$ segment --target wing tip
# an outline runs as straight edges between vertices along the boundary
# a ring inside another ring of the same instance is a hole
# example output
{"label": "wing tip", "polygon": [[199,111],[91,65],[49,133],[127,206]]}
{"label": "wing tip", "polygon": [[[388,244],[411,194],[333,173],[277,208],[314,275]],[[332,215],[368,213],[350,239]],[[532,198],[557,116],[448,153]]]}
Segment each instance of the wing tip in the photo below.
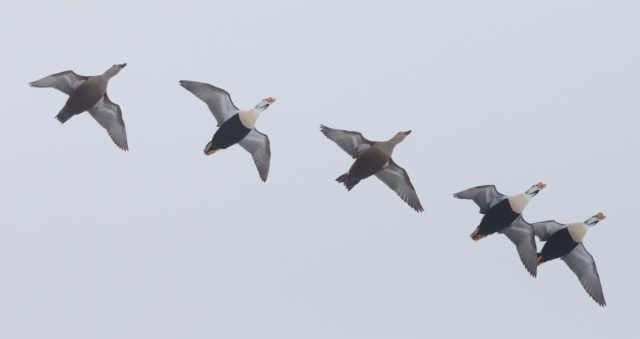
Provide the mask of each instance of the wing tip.
{"label": "wing tip", "polygon": [[327,137],[328,137],[326,133],[329,128],[326,126],[321,124],[320,127],[320,131]]}

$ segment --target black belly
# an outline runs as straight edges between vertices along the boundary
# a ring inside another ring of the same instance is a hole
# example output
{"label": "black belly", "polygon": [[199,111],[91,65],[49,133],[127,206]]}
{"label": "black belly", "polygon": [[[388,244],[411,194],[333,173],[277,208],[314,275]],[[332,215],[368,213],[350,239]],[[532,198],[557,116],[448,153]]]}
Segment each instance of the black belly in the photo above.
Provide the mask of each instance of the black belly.
{"label": "black belly", "polygon": [[230,118],[223,123],[213,136],[210,149],[225,149],[237,143],[243,139],[251,130],[243,125],[240,119],[239,114],[236,114]]}
{"label": "black belly", "polygon": [[509,199],[504,199],[490,209],[485,213],[479,226],[479,230],[478,234],[489,235],[504,229],[510,225],[520,214],[513,211],[508,200]]}
{"label": "black belly", "polygon": [[570,253],[579,243],[575,242],[571,236],[567,228],[564,228],[551,235],[547,240],[541,252],[542,260],[546,262],[554,259],[562,257]]}

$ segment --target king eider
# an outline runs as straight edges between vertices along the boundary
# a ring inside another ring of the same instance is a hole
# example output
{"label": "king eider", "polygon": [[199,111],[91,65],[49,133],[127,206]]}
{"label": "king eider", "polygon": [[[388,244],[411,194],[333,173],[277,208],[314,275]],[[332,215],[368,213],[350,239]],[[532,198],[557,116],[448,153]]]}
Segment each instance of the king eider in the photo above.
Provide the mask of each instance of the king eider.
{"label": "king eider", "polygon": [[43,88],[52,87],[70,96],[61,110],[56,117],[63,124],[72,117],[86,111],[106,130],[116,145],[124,151],[128,151],[127,136],[121,110],[119,106],[111,101],[106,93],[109,80],[120,72],[127,64],[126,63],[118,65],[114,65],[101,75],[93,76],[82,76],[77,74],[72,71],[67,71],[54,74],[33,82],[29,83],[30,86]]}
{"label": "king eider", "polygon": [[536,275],[536,247],[533,227],[521,218],[522,212],[532,197],[538,194],[540,190],[544,189],[546,185],[542,183],[538,183],[527,190],[526,192],[511,196],[507,196],[502,194],[497,191],[494,185],[479,186],[454,194],[454,198],[473,200],[480,208],[480,213],[484,214],[480,224],[473,232],[470,236],[474,241],[480,240],[491,234],[498,232],[504,234],[516,245],[521,261],[530,274],[535,277]]}
{"label": "king eider", "polygon": [[348,172],[340,176],[336,179],[339,183],[343,183],[349,191],[362,180],[372,175],[374,175],[382,181],[397,194],[404,201],[411,207],[418,212],[422,212],[423,209],[413,186],[406,171],[395,163],[391,157],[395,146],[404,140],[411,131],[397,133],[393,138],[388,141],[380,142],[372,142],[363,137],[361,133],[334,129],[321,125],[321,132],[328,138],[337,144],[355,160]]}
{"label": "king eider", "polygon": [[567,225],[558,223],[553,220],[535,223],[533,225],[535,235],[542,241],[546,241],[540,253],[537,254],[537,266],[557,258],[561,258],[576,275],[586,292],[602,307],[606,306],[601,284],[594,259],[587,251],[582,242],[585,235],[589,228],[594,226],[600,221],[606,218],[601,212],[582,222],[572,223]]}
{"label": "king eider", "polygon": [[210,155],[227,148],[237,143],[251,154],[262,181],[266,181],[268,176],[270,161],[270,144],[267,135],[261,133],[254,127],[260,114],[276,101],[270,97],[261,101],[256,107],[246,111],[239,110],[233,103],[228,92],[206,83],[182,80],[179,83],[185,88],[207,104],[218,123],[219,128],[213,136],[212,141],[207,144],[204,150],[205,155]]}

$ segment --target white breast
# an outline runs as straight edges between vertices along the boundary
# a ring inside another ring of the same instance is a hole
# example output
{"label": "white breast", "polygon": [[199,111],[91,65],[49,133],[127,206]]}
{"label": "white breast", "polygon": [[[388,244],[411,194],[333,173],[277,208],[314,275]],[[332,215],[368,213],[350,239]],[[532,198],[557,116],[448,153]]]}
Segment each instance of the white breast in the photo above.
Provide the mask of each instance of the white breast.
{"label": "white breast", "polygon": [[587,224],[586,226],[583,222],[579,222],[577,223],[572,223],[567,225],[568,232],[569,232],[572,238],[575,242],[581,242],[583,239],[588,229]]}
{"label": "white breast", "polygon": [[510,196],[507,198],[513,211],[517,213],[522,213],[522,212],[528,203],[530,199],[530,196],[526,194],[522,193],[521,194]]}
{"label": "white breast", "polygon": [[239,117],[242,124],[246,127],[252,130],[255,126],[257,119],[259,115],[254,109],[252,109],[248,111],[240,111],[239,113]]}

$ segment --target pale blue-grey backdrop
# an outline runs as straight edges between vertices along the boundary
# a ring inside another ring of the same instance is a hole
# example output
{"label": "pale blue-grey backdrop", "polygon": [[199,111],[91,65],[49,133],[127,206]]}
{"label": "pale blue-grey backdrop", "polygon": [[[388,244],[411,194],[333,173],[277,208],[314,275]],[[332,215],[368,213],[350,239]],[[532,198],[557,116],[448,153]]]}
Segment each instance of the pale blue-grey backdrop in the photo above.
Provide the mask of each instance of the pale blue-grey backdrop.
{"label": "pale blue-grey backdrop", "polygon": [[[23,338],[631,338],[640,336],[638,221],[639,179],[640,4],[632,1],[454,1],[261,2],[5,1],[0,12],[1,61],[0,186],[0,338]],[[608,307],[597,307],[565,264],[558,260],[541,266],[537,280],[528,276],[512,244],[499,234],[474,244],[468,237],[482,217],[472,202],[452,199],[452,193],[477,185],[494,184],[505,194],[518,194],[539,181],[549,184],[524,211],[526,221],[579,222],[600,211],[609,217],[588,233],[584,243],[597,262]],[[268,182],[262,183],[248,153],[236,146],[207,158],[202,154],[217,125],[205,105],[177,83],[182,79],[207,82],[228,90],[238,107],[248,109],[269,95],[277,99],[256,124],[271,139],[272,159]],[[395,161],[408,171],[426,212],[418,215],[376,178],[367,179],[349,193],[333,180],[348,169],[353,160],[318,131],[319,124],[362,132],[370,140],[386,140],[399,131],[414,131],[394,152]],[[109,95],[123,110],[131,152],[121,152],[88,113],[75,117],[62,126],[54,119],[67,97],[56,90],[29,88],[26,83],[69,68],[82,75],[98,75],[115,63],[129,64],[109,85]]]}

